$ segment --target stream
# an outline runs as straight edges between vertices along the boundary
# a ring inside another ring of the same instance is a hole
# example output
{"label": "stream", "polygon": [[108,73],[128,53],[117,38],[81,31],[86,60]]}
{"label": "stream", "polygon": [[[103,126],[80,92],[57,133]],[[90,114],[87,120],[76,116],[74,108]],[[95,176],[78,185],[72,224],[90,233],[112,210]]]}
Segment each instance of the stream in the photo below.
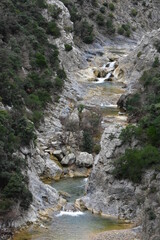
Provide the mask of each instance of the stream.
{"label": "stream", "polygon": [[[52,219],[44,222],[40,227],[31,226],[25,231],[23,231],[15,235],[14,240],[46,240],[44,239],[51,240],[87,240],[91,239],[92,235],[105,231],[110,230],[117,229],[123,229],[129,227],[121,221],[119,221],[115,218],[107,217],[103,217],[99,215],[95,215],[88,211],[83,212],[77,211],[65,211],[61,210],[63,211],[57,212],[52,214]],[[58,191],[62,191],[66,192],[70,194],[69,202],[73,202],[84,194],[85,190],[86,178],[67,178],[59,181],[51,183]]]}
{"label": "stream", "polygon": [[[87,240],[91,239],[95,234],[109,230],[116,230],[130,227],[123,222],[115,218],[102,216],[94,214],[88,211],[81,212],[77,210],[66,210],[62,209],[61,211],[52,213],[51,218],[47,220],[44,220],[40,226],[31,225],[25,230],[15,234],[14,240]],[[113,61],[111,62],[106,62],[108,51],[108,49],[104,49],[104,56],[95,56],[92,60],[88,68],[75,73],[78,80],[85,88],[83,100],[79,102],[89,108],[96,107],[101,110],[103,118],[101,123],[103,128],[105,128],[105,124],[111,123],[116,121],[122,124],[126,124],[126,116],[117,109],[116,103],[121,95],[125,91],[123,82],[119,81],[115,81],[115,79],[108,81],[109,78],[115,69]],[[68,203],[74,204],[75,200],[81,197],[85,194],[85,187],[87,182],[87,178],[64,178],[56,182],[54,181],[50,184],[58,191],[65,192],[70,195],[67,199]],[[93,73],[95,67],[106,68],[107,64],[110,69],[106,77],[98,77],[94,80],[90,81],[91,78],[95,77]],[[116,60],[126,53],[124,52],[117,49],[112,49],[112,55]]]}

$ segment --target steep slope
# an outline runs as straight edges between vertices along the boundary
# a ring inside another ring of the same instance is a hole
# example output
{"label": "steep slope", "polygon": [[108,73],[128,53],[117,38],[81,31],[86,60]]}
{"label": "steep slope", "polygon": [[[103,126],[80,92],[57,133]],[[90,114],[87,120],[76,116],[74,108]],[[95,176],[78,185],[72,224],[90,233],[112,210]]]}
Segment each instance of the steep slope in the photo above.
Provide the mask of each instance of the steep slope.
{"label": "steep slope", "polygon": [[[121,67],[123,66],[127,79],[128,89],[131,90],[126,96],[122,96],[119,102],[119,106],[127,109],[129,116],[129,120],[138,124],[137,131],[135,126],[129,127],[122,131],[122,127],[115,124],[109,124],[103,134],[101,142],[101,150],[94,165],[89,181],[87,189],[87,196],[82,199],[87,208],[96,212],[114,215],[127,219],[133,220],[138,224],[143,225],[142,234],[142,239],[158,239],[160,232],[159,211],[160,207],[159,202],[159,143],[159,133],[158,126],[153,124],[159,117],[159,113],[158,108],[154,110],[154,106],[158,106],[158,99],[159,65],[158,57],[160,57],[159,48],[160,31],[156,30],[146,35],[132,53],[128,55]],[[144,70],[150,70],[144,74]],[[127,152],[126,149],[134,149]],[[137,81],[142,76],[140,82]],[[126,157],[119,158],[122,155]]]}

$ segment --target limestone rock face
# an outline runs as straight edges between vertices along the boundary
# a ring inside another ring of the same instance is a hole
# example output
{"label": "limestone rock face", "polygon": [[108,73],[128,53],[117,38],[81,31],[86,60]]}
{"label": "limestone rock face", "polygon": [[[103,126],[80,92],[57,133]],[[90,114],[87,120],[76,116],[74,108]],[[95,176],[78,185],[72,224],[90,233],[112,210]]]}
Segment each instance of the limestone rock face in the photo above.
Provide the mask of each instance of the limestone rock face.
{"label": "limestone rock face", "polygon": [[113,167],[112,162],[115,157],[118,156],[125,151],[125,147],[123,147],[120,138],[119,140],[119,135],[122,129],[121,125],[111,124],[113,125],[108,125],[103,134],[101,142],[101,149],[100,153],[98,157],[94,163],[93,169],[89,178],[87,190],[87,196],[83,197],[82,199],[88,209],[96,212],[118,216],[124,218],[135,218],[137,209],[137,204],[135,198],[134,198],[136,186],[128,181],[124,180],[120,181],[115,179],[112,174]]}
{"label": "limestone rock face", "polygon": [[151,68],[154,61],[155,57],[159,57],[160,59],[160,54],[157,50],[155,46],[158,41],[159,41],[160,37],[160,28],[147,33],[146,33],[138,43],[137,45],[130,54],[119,63],[119,71],[123,69],[124,73],[123,74],[122,80],[124,79],[128,89],[127,94],[132,92],[137,91],[137,89],[141,87],[138,81],[141,76],[142,76],[143,72],[150,69]]}
{"label": "limestone rock face", "polygon": [[80,166],[91,167],[93,164],[93,156],[90,154],[86,152],[80,152],[76,158],[76,165]]}

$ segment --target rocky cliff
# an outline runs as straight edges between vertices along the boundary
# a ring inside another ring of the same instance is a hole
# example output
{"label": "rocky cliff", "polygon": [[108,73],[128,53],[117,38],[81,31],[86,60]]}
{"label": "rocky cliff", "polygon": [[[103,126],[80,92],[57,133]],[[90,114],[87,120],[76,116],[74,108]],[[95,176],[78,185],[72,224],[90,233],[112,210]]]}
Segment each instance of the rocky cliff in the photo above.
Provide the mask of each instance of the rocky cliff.
{"label": "rocky cliff", "polygon": [[[90,63],[88,56],[103,55],[101,47],[107,44],[112,45],[120,43],[122,47],[125,42],[129,43],[133,41],[138,46],[126,57],[120,58],[114,74],[119,82],[125,82],[127,89],[127,95],[123,95],[119,101],[119,106],[125,109],[127,96],[135,91],[142,88],[138,81],[142,74],[142,71],[150,69],[156,56],[160,57],[156,45],[160,38],[159,21],[159,4],[158,0],[148,1],[117,0],[112,2],[100,1],[72,1],[46,0],[51,8],[41,8],[41,13],[46,22],[50,23],[55,17],[55,8],[59,12],[56,23],[60,31],[59,37],[55,37],[53,33],[52,24],[47,37],[48,42],[55,50],[55,44],[59,52],[59,68],[65,70],[67,75],[63,90],[58,94],[52,91],[51,101],[45,105],[44,118],[36,127],[36,144],[30,143],[30,146],[21,146],[18,155],[27,162],[27,168],[23,171],[23,175],[28,177],[28,185],[33,197],[29,210],[25,211],[18,211],[14,214],[7,214],[5,220],[18,226],[28,221],[36,221],[40,213],[46,215],[41,211],[48,208],[59,209],[65,204],[64,200],[55,189],[42,182],[47,179],[53,179],[57,180],[62,176],[66,174],[72,176],[89,174],[88,167],[91,167],[93,163],[93,157],[87,153],[79,153],[79,146],[83,133],[79,127],[83,122],[83,117],[86,113],[86,119],[84,116],[84,125],[91,114],[86,110],[81,114],[81,110],[78,110],[78,102],[84,94],[85,90],[77,81],[79,70],[87,67]],[[86,208],[99,213],[113,215],[130,220],[134,220],[137,225],[142,225],[143,229],[142,239],[147,239],[158,240],[160,227],[159,192],[159,172],[155,170],[149,170],[145,173],[141,184],[135,184],[128,180],[118,180],[114,178],[112,172],[114,168],[112,164],[113,160],[125,152],[129,144],[123,144],[119,137],[121,130],[126,126],[113,123],[105,124],[105,128],[101,141],[101,151],[95,158],[93,168],[89,179],[85,197],[81,199]],[[19,70],[23,80],[31,71],[31,66],[29,62],[29,54],[26,43],[23,47],[23,63]],[[58,76],[55,63],[58,59],[54,59],[54,63],[52,67],[54,72],[51,78]],[[32,90],[32,85],[28,84],[26,92],[30,95]],[[28,115],[32,112],[28,103],[25,114]],[[129,146],[134,147],[138,145],[138,141],[133,141]],[[65,168],[74,162],[77,168]],[[1,43],[6,45],[5,33]],[[38,42],[31,38],[36,47]],[[2,104],[1,109],[9,109]],[[48,62],[49,52],[45,55]],[[86,43],[93,43],[90,48]],[[46,64],[44,60],[40,64]],[[44,73],[48,74],[49,69]],[[36,59],[36,64],[40,62]],[[41,70],[37,70],[41,75]],[[81,79],[85,76],[82,74]],[[97,48],[95,52],[93,48]],[[67,124],[69,120],[70,125]]]}
{"label": "rocky cliff", "polygon": [[[138,141],[134,139],[133,141],[127,140],[125,144],[118,138],[123,127],[116,124],[109,124],[104,131],[101,141],[101,150],[95,162],[88,182],[87,195],[81,199],[82,203],[89,209],[95,212],[114,215],[121,218],[133,220],[138,225],[142,225],[142,239],[159,239],[160,232],[159,211],[160,206],[159,203],[159,170],[149,170],[144,173],[141,184],[134,184],[133,182],[126,180],[118,180],[113,175],[114,166],[113,165],[114,160],[123,154],[128,147],[132,149],[139,145]],[[159,52],[156,47],[156,44],[160,37],[160,30],[155,30],[143,37],[141,41],[134,50],[133,52],[128,55],[124,62],[120,64],[120,69],[123,65],[124,73],[129,92],[120,98],[119,103],[120,107],[126,107],[126,100],[128,95],[144,87],[138,81],[143,71],[150,69],[152,67],[155,57],[159,56]]]}

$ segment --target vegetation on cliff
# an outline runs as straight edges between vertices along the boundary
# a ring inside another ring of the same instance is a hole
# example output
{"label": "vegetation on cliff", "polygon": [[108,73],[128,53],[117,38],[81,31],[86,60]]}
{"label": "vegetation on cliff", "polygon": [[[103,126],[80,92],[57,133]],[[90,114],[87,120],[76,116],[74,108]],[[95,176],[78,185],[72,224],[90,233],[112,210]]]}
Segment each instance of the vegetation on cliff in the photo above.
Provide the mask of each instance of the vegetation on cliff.
{"label": "vegetation on cliff", "polygon": [[140,83],[142,84],[143,88],[142,92],[138,92],[133,95],[128,97],[126,104],[127,111],[129,115],[130,122],[136,122],[136,125],[130,124],[123,130],[120,136],[121,140],[125,143],[131,143],[137,141],[137,147],[131,149],[127,149],[124,155],[114,162],[115,167],[114,174],[119,178],[127,178],[135,182],[140,182],[142,177],[142,173],[148,168],[155,168],[159,169],[160,163],[160,153],[159,149],[160,145],[160,77],[159,60],[157,56],[153,63],[153,67],[149,71],[145,71],[140,79]]}
{"label": "vegetation on cliff", "polygon": [[[0,180],[0,212],[4,213],[19,202],[20,206],[24,209],[28,208],[32,198],[31,194],[27,188],[28,179],[24,175],[27,163],[25,158],[19,157],[18,150],[22,147],[30,144],[30,140],[35,140],[36,136],[34,131],[35,127],[39,122],[43,115],[43,110],[51,98],[56,99],[59,91],[62,89],[64,80],[66,77],[64,70],[60,69],[58,57],[58,48],[48,42],[48,34],[55,38],[60,37],[61,33],[57,25],[56,21],[61,10],[55,6],[48,6],[44,0],[1,0],[0,5],[0,13],[1,17],[0,22],[0,100],[1,104],[0,117]],[[52,16],[52,21],[48,22],[42,15],[43,10],[47,8]]]}

